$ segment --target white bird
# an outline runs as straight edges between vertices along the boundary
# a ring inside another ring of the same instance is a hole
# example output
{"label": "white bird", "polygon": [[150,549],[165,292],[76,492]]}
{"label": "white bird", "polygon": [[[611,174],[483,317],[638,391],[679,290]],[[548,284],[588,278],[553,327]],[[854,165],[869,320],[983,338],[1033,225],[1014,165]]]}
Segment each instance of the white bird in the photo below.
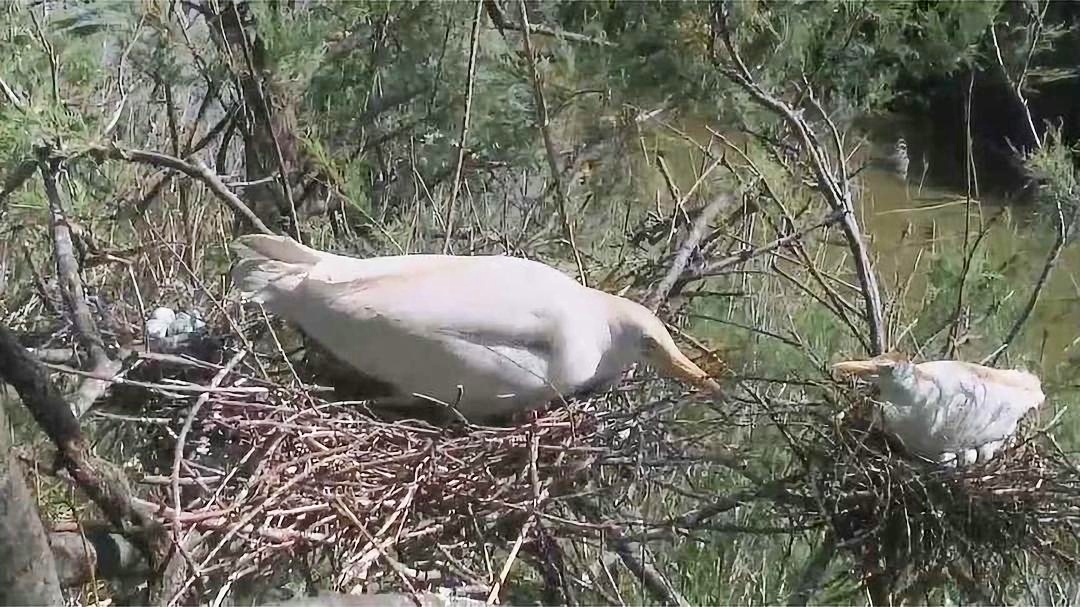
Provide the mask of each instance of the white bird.
{"label": "white bird", "polygon": [[1025,371],[996,369],[968,362],[947,360],[914,364],[899,354],[891,353],[868,360],[846,361],[832,365],[835,370],[863,376],[879,387],[881,407],[878,412],[885,430],[896,437],[912,453],[950,467],[985,462],[992,458],[1015,432],[1018,422],[1028,411],[1041,405],[1045,399],[1039,378]]}
{"label": "white bird", "polygon": [[176,314],[172,309],[165,307],[158,307],[153,311],[150,319],[147,319],[145,326],[145,331],[147,338],[163,339],[167,336],[170,325],[176,320]]}
{"label": "white bird", "polygon": [[408,255],[362,259],[321,252],[282,236],[246,235],[231,245],[239,260],[231,273],[243,297],[264,304],[270,311],[294,323],[341,360],[362,373],[393,386],[408,402],[418,395],[449,404],[470,419],[505,415],[538,407],[554,399],[597,391],[612,385],[632,363],[644,360],[663,372],[716,392],[721,387],[679,350],[660,320],[645,308],[629,300],[581,285],[563,273],[539,262],[505,256]]}

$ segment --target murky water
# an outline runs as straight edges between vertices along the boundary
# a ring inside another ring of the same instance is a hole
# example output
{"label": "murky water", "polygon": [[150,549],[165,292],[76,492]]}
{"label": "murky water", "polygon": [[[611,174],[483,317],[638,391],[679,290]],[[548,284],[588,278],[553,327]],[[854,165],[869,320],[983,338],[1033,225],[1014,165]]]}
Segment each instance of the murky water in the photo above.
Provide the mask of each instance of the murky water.
{"label": "murky water", "polygon": [[[967,230],[969,243],[973,243],[980,231],[996,213],[1005,210],[1003,217],[991,225],[979,246],[986,251],[992,268],[1000,268],[1016,289],[1010,296],[1026,301],[1054,240],[1053,224],[1042,220],[1030,209],[1002,206],[1000,202],[986,198],[969,202],[963,193],[923,187],[920,191],[917,175],[910,175],[907,183],[888,171],[866,171],[861,176],[862,194],[859,201],[859,211],[866,233],[870,235],[879,275],[889,284],[897,274],[903,279],[915,272],[907,301],[913,304],[921,300],[925,292],[925,272],[917,269],[916,264],[921,252],[962,258]],[[1035,309],[1023,338],[1014,348],[1031,353],[1046,371],[1080,352],[1080,247],[1070,246],[1065,249]],[[975,308],[984,302],[971,302]]]}
{"label": "murky water", "polygon": [[[963,191],[939,189],[926,182],[918,159],[913,157],[906,180],[887,169],[865,169],[855,178],[857,212],[870,243],[876,270],[888,295],[897,291],[897,284],[910,284],[904,301],[908,311],[917,311],[926,294],[928,264],[931,254],[954,257],[962,264],[966,231],[969,244],[974,242],[984,225],[991,225],[978,245],[987,255],[988,267],[1000,272],[1014,288],[1007,297],[1020,307],[1028,298],[1055,237],[1053,223],[1043,220],[1030,208],[1012,206],[987,196],[969,202]],[[1066,361],[1080,362],[1080,246],[1066,247],[1021,338],[1013,346],[1009,353],[1023,353],[1047,372]],[[664,150],[667,165],[683,192],[691,186],[704,165],[699,151],[680,137],[659,137],[646,142],[648,148]],[[988,302],[973,301],[970,305],[975,322],[969,333],[970,341],[961,348],[961,357],[977,360],[999,346],[1000,335],[984,335],[977,326],[979,315],[984,314]],[[874,150],[867,144],[850,164],[857,167],[869,157],[882,157],[892,150],[891,144],[878,144]],[[708,142],[713,135],[702,125],[685,125],[684,132],[696,142]],[[664,183],[659,177],[653,185],[663,191]],[[1007,317],[1001,324],[1011,327],[1014,317]],[[1004,213],[995,223],[989,220],[1004,209]],[[714,151],[724,147],[714,142]],[[838,254],[844,254],[843,247],[837,247]],[[739,146],[737,135],[731,140]]]}

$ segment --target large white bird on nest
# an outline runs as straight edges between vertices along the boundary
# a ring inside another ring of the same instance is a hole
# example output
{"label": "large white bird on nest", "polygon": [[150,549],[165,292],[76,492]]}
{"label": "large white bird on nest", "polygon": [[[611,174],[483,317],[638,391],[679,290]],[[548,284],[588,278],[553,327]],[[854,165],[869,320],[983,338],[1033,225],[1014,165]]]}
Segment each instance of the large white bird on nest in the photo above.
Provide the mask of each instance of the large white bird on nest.
{"label": "large white bird on nest", "polygon": [[538,262],[506,256],[408,255],[362,259],[321,252],[283,236],[246,235],[231,245],[239,260],[231,273],[243,297],[264,304],[270,311],[294,323],[343,362],[367,376],[389,384],[408,400],[416,396],[452,405],[469,419],[506,415],[538,407],[554,399],[596,391],[611,386],[632,363],[644,360],[666,374],[717,392],[721,387],[679,350],[661,321],[644,307],[629,300],[578,284],[564,273]]}
{"label": "large white bird on nest", "polygon": [[1041,405],[1045,398],[1039,378],[1025,371],[996,369],[963,361],[943,360],[914,364],[901,354],[891,353],[866,360],[844,361],[833,365],[833,369],[864,377],[880,388],[880,418],[885,430],[897,438],[912,453],[948,466],[967,465],[988,461],[1001,449],[1015,432],[1019,421],[1028,411]]}

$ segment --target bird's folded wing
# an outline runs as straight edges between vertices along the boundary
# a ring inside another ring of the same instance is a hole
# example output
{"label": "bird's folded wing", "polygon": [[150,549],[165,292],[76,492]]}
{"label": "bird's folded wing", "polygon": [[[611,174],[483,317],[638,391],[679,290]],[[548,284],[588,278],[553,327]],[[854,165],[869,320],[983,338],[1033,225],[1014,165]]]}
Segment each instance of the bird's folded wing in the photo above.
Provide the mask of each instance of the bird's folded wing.
{"label": "bird's folded wing", "polygon": [[332,268],[316,267],[302,284],[298,294],[314,310],[321,306],[355,321],[379,321],[409,334],[431,338],[448,337],[482,345],[550,348],[554,326],[567,300],[574,294],[550,293],[550,287],[542,277],[532,280],[510,272],[497,273],[436,260],[431,264],[405,263],[408,258],[400,258],[403,265],[375,272],[358,267]]}
{"label": "bird's folded wing", "polygon": [[1030,383],[1020,376],[1015,382],[996,382],[979,373],[971,373],[958,382],[963,387],[948,402],[945,425],[942,429],[948,438],[949,448],[976,448],[989,442],[1006,439],[1015,432],[1018,421],[1032,408],[1041,404],[1043,397],[1040,389],[1031,390]]}

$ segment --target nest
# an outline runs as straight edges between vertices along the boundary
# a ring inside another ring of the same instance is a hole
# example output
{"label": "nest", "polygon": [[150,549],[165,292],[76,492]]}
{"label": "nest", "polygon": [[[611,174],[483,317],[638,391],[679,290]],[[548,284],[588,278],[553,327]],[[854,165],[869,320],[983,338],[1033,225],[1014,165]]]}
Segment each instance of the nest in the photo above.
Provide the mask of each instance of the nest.
{"label": "nest", "polygon": [[950,578],[973,597],[1000,602],[1021,566],[1030,566],[1029,558],[1050,568],[1077,568],[1077,530],[1080,525],[1080,472],[1064,453],[1034,435],[1017,441],[986,463],[964,468],[946,468],[905,455],[896,443],[864,419],[857,418],[833,425],[815,450],[819,466],[812,482],[822,510],[841,543],[852,555],[867,580],[883,581],[891,592],[918,592]]}
{"label": "nest", "polygon": [[318,575],[320,588],[350,592],[380,588],[416,590],[428,585],[466,588],[486,596],[490,588],[476,589],[478,580],[500,579],[499,562],[492,563],[489,545],[509,546],[529,536],[529,519],[551,507],[554,498],[570,491],[595,459],[592,447],[602,415],[595,401],[583,401],[533,415],[525,423],[506,428],[456,424],[440,427],[416,420],[384,421],[360,403],[331,403],[304,391],[256,379],[253,373],[201,362],[183,365],[185,382],[167,379],[178,375],[174,359],[173,369],[147,368],[142,374],[165,378],[133,386],[161,393],[183,389],[196,392],[184,399],[196,406],[179,410],[174,394],[163,394],[149,415],[169,420],[162,435],[159,471],[144,478],[162,487],[153,500],[156,516],[183,545],[196,565],[181,589],[216,590],[240,582],[281,583],[274,576],[295,569],[298,563]]}

